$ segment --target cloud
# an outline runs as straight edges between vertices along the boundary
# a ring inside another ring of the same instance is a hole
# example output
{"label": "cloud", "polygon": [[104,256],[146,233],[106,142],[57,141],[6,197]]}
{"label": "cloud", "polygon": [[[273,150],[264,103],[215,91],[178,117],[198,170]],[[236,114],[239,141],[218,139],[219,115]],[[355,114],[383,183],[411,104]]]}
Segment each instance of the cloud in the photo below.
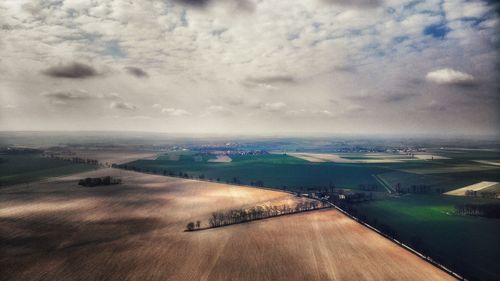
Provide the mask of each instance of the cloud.
{"label": "cloud", "polygon": [[132,116],[128,117],[129,119],[134,120],[150,120],[154,119],[150,116],[140,115],[136,115],[138,116]]}
{"label": "cloud", "polygon": [[442,104],[434,100],[433,100],[421,107],[421,111],[441,112],[447,110],[445,106]]}
{"label": "cloud", "polygon": [[266,76],[262,76],[248,77],[244,79],[241,83],[243,85],[250,88],[256,87],[260,87],[268,90],[272,90],[276,89],[275,85],[282,84],[288,84],[295,83],[296,81],[295,77],[294,77],[290,75],[270,75]]}
{"label": "cloud", "polygon": [[207,110],[212,113],[233,113],[230,110],[223,106],[219,105],[210,105]]}
{"label": "cloud", "polygon": [[234,113],[233,111],[224,106],[220,105],[210,105],[200,116],[200,117],[217,116],[224,116],[233,115]]}
{"label": "cloud", "polygon": [[285,107],[286,109],[286,103],[282,102],[277,102],[273,103],[266,103],[262,106],[262,110],[263,109],[267,111],[275,112],[282,111]]}
{"label": "cloud", "polygon": [[296,80],[293,76],[289,75],[270,75],[270,76],[250,77],[249,77],[245,80],[252,83],[261,84],[266,84],[287,83],[292,83]]}
{"label": "cloud", "polygon": [[208,5],[211,1],[212,0],[173,0],[173,1],[183,5],[191,6],[196,7],[204,7]]}
{"label": "cloud", "polygon": [[138,108],[134,105],[134,104],[126,102],[120,101],[114,101],[110,104],[110,108],[122,110],[134,110]]}
{"label": "cloud", "polygon": [[360,8],[372,8],[380,6],[383,2],[380,0],[321,0],[324,2],[330,4],[353,7]]}
{"label": "cloud", "polygon": [[68,91],[64,91],[44,92],[40,94],[40,95],[52,101],[58,101],[61,103],[65,103],[66,101],[87,100],[92,98],[92,97],[87,91],[83,90],[70,90]]}
{"label": "cloud", "polygon": [[332,70],[333,72],[348,73],[356,73],[357,70],[355,66],[353,65],[337,65],[339,66],[334,66]]}
{"label": "cloud", "polygon": [[[77,0],[51,1],[30,0],[26,1],[9,1],[0,8],[1,53],[0,66],[0,101],[20,106],[15,111],[31,122],[25,122],[8,114],[0,115],[0,128],[31,127],[64,129],[66,125],[80,122],[92,127],[143,130],[193,131],[206,130],[261,132],[279,130],[291,131],[348,132],[353,130],[414,132],[439,131],[451,122],[462,126],[464,132],[478,128],[499,131],[497,122],[498,59],[498,17],[492,4],[479,0],[405,0],[311,0],[307,1],[217,0],[186,0],[144,1],[139,5],[134,1],[81,1]],[[429,73],[447,67],[463,72],[466,78],[434,77]],[[448,109],[446,118],[434,111],[418,111],[433,98]],[[153,116],[154,122],[123,122],[123,118],[107,119],[110,111],[119,116]],[[138,106],[135,111],[110,110],[109,106],[113,101],[130,102]],[[49,104],[67,103],[70,110],[53,110],[52,116],[41,110],[52,109]],[[55,93],[68,89],[87,89],[90,97],[75,91],[39,96],[40,91]],[[78,105],[85,118],[70,112]],[[288,112],[300,116],[292,122],[287,121]],[[328,112],[333,113],[339,122],[329,123]],[[364,107],[356,111],[345,109],[354,104]],[[420,78],[421,84],[408,84],[412,78]],[[245,9],[254,12],[251,16],[239,15]],[[172,119],[179,121],[168,123],[169,115],[183,115]],[[214,113],[206,118],[201,117],[206,111]],[[212,125],[199,127],[200,120]],[[121,97],[106,93],[120,92]],[[40,101],[50,106],[37,105]],[[66,123],[55,123],[56,118]],[[407,115],[413,110],[416,116]]]}
{"label": "cloud", "polygon": [[111,100],[117,100],[121,99],[121,97],[118,93],[112,92],[111,93],[107,93],[101,96],[103,98]]}
{"label": "cloud", "polygon": [[159,110],[160,112],[169,116],[178,117],[183,116],[187,116],[192,114],[188,111],[184,109],[178,108],[168,108],[164,107],[160,104],[154,104],[153,103],[152,108]]}
{"label": "cloud", "polygon": [[315,110],[299,109],[297,110],[289,110],[284,113],[288,116],[299,118],[321,118],[319,119],[328,118],[334,118],[338,116],[329,110],[325,109]]}
{"label": "cloud", "polygon": [[448,68],[443,68],[427,73],[426,78],[429,81],[437,84],[448,85],[470,86],[475,84],[475,79],[472,75],[452,69]]}
{"label": "cloud", "polygon": [[175,117],[191,115],[191,113],[183,109],[173,108],[164,108],[160,111],[170,116],[175,116]]}
{"label": "cloud", "polygon": [[405,92],[400,91],[396,91],[394,92],[390,91],[387,93],[382,95],[381,97],[382,101],[390,103],[395,103],[410,99],[420,95],[419,93]]}
{"label": "cloud", "polygon": [[145,71],[142,69],[138,67],[133,67],[129,66],[124,68],[129,74],[139,78],[145,78],[149,77],[149,74]]}
{"label": "cloud", "polygon": [[218,1],[212,0],[172,0],[175,2],[184,6],[192,7],[197,8],[207,8],[213,3],[221,4],[225,4],[229,6],[232,10],[236,10],[246,12],[253,12],[255,9],[255,3],[251,0],[216,0]]}
{"label": "cloud", "polygon": [[97,76],[99,75],[97,71],[91,66],[83,63],[77,62],[71,62],[67,64],[62,64],[55,66],[50,67],[42,71],[42,73],[48,76],[58,78],[82,79]]}

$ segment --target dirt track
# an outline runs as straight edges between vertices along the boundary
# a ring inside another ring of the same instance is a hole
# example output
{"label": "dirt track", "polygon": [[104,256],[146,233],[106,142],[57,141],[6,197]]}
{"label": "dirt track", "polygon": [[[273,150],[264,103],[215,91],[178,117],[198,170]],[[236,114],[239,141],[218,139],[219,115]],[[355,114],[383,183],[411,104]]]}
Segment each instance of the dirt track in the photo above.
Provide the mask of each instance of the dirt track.
{"label": "dirt track", "polygon": [[[214,210],[266,203],[291,202],[299,199],[286,193],[148,175],[125,171],[106,169],[38,184],[0,189],[0,279],[13,280],[236,280],[453,280],[450,276],[334,210],[317,211],[191,233],[182,231],[188,221],[205,218]],[[125,184],[118,186],[83,188],[77,186],[74,180],[80,177],[111,174],[121,175]]]}

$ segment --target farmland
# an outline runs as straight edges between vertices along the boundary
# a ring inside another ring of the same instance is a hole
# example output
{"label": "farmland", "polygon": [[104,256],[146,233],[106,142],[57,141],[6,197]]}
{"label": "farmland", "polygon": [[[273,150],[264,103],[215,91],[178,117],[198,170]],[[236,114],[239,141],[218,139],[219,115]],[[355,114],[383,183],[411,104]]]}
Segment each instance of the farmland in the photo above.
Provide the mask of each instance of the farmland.
{"label": "farmland", "polygon": [[110,165],[114,163],[115,164],[120,164],[136,160],[137,159],[155,159],[158,153],[145,151],[123,150],[88,150],[78,149],[76,150],[72,150],[70,151],[76,155],[74,156],[80,157],[86,159],[96,159],[101,163]]}
{"label": "farmland", "polygon": [[[85,159],[97,159],[99,163],[118,164],[122,169],[106,168],[62,178],[53,178],[27,185],[7,186],[1,189],[0,231],[3,249],[9,256],[0,260],[0,266],[11,269],[8,279],[19,279],[20,273],[24,276],[41,276],[47,267],[54,268],[51,279],[59,279],[69,271],[89,279],[147,275],[154,279],[170,275],[178,279],[194,279],[223,280],[229,276],[243,280],[259,267],[261,279],[280,279],[284,272],[291,272],[287,279],[332,279],[339,280],[362,279],[413,279],[422,274],[433,280],[442,278],[430,272],[417,272],[416,267],[427,266],[405,256],[408,252],[393,254],[391,250],[379,250],[387,245],[364,241],[368,235],[376,235],[334,210],[325,210],[278,217],[189,233],[184,232],[187,223],[199,220],[206,229],[210,213],[232,209],[246,209],[261,206],[294,205],[305,198],[271,190],[245,187],[251,185],[308,193],[327,189],[355,194],[366,193],[368,199],[350,203],[348,211],[387,234],[394,236],[467,278],[482,280],[498,279],[499,273],[492,261],[498,260],[498,219],[464,215],[454,212],[458,204],[497,204],[499,200],[443,195],[447,192],[483,182],[500,182],[500,167],[492,164],[499,161],[493,151],[479,153],[447,150],[442,154],[438,151],[420,152],[421,158],[391,153],[302,153],[294,154],[238,151],[229,155],[217,148],[213,154],[203,146],[202,150],[177,149],[160,153],[156,150],[119,148],[110,150],[91,146],[77,149],[57,148],[49,150],[62,152],[56,157],[79,157]],[[85,171],[96,167],[30,155],[15,155],[18,164],[5,166],[1,173],[26,182],[83,171],[77,169],[50,173],[50,163],[59,163]],[[108,175],[123,179],[125,184],[105,186],[83,187],[76,184],[82,177],[100,177]],[[391,266],[377,272],[374,261],[389,260],[398,267],[397,271]],[[232,245],[242,245],[250,256],[244,256]],[[95,275],[105,266],[111,269],[102,276]],[[357,259],[360,263],[347,273],[342,268],[351,268]],[[496,185],[485,187],[483,191],[496,191]],[[243,268],[235,261],[247,263],[249,268]],[[273,248],[271,253],[256,250]],[[180,258],[172,257],[169,252],[175,252]],[[81,256],[93,257],[82,262]],[[82,264],[82,268],[74,267],[73,263]],[[30,173],[42,173],[39,178]]]}
{"label": "farmland", "polygon": [[[287,216],[197,232],[183,232],[187,221],[205,218],[216,210],[270,203],[274,204],[304,200],[283,192],[165,177],[112,169],[99,170],[24,186],[12,186],[0,190],[0,236],[2,279],[9,280],[32,279],[63,280],[68,279],[97,280],[167,279],[178,280],[416,280],[454,280],[450,276],[416,256],[332,209]],[[123,185],[86,188],[77,186],[77,179],[85,177],[101,177],[106,175],[123,178]]]}
{"label": "farmland", "polygon": [[448,195],[461,196],[465,196],[468,190],[469,191],[476,191],[474,192],[489,191],[499,193],[500,189],[500,184],[497,182],[491,182],[483,181],[478,183],[461,188],[450,191],[444,194]]}
{"label": "farmland", "polygon": [[390,163],[398,163],[417,160],[427,160],[450,159],[446,157],[430,154],[417,154],[411,155],[391,153],[343,153],[339,154],[319,153],[289,153],[287,154],[310,162],[323,162],[346,163],[365,163],[369,164]]}
{"label": "farmland", "polygon": [[222,163],[208,162],[209,157],[201,155],[197,158],[187,151],[177,158],[169,154],[164,155],[155,160],[137,160],[126,165],[140,170],[159,173],[172,172],[176,174],[182,172],[194,177],[202,175],[207,179],[215,179],[219,178],[221,182],[232,182],[235,178],[245,185],[259,180],[263,182],[265,186],[292,189],[298,189],[302,187],[327,186],[334,184],[338,187],[357,189],[360,185],[375,185],[381,191],[386,190],[371,175],[385,172],[387,170],[372,166],[364,166],[357,164],[331,163],[313,163],[287,155],[275,154],[252,156],[233,156],[231,162]]}
{"label": "farmland", "polygon": [[[482,151],[477,155],[469,151],[456,151],[448,150],[442,155],[435,151],[418,158],[406,161],[390,162],[391,158],[398,159],[400,155],[357,153],[341,154],[344,163],[334,163],[338,156],[327,156],[317,153],[311,153],[232,156],[232,163],[208,163],[209,156],[199,156],[195,159],[194,152],[187,151],[164,154],[156,160],[139,160],[129,164],[143,171],[159,174],[172,171],[176,174],[181,171],[195,177],[202,175],[207,179],[231,182],[237,177],[244,185],[261,179],[264,186],[294,190],[304,190],[315,187],[332,185],[338,188],[347,188],[356,191],[360,185],[372,184],[377,186],[379,193],[392,191],[391,195],[379,197],[379,200],[352,206],[358,211],[357,217],[362,216],[375,226],[396,234],[405,242],[418,247],[431,257],[471,279],[487,280],[494,278],[498,279],[499,273],[491,261],[498,260],[498,249],[489,254],[483,255],[493,245],[499,244],[500,231],[498,227],[498,219],[461,216],[454,213],[454,208],[457,204],[478,203],[498,203],[498,201],[475,198],[451,198],[443,193],[481,182],[500,182],[500,167],[476,161],[498,161],[496,152]],[[395,188],[406,195],[394,195]],[[365,162],[353,163],[354,159]],[[367,161],[375,158],[376,162]]]}
{"label": "farmland", "polygon": [[[258,180],[263,182],[264,186],[297,190],[298,189],[334,185],[339,188],[358,189],[362,185],[374,185],[377,191],[385,192],[386,188],[374,177],[376,175],[393,187],[399,184],[403,188],[410,188],[414,185],[428,185],[433,193],[442,193],[482,181],[500,181],[500,167],[478,163],[465,159],[441,159],[445,156],[435,155],[436,160],[426,160],[416,159],[404,162],[393,162],[377,154],[378,159],[373,162],[365,160],[366,154],[350,154],[339,163],[325,162],[325,158],[333,161],[339,157],[321,156],[317,153],[311,154],[281,154],[232,156],[232,162],[213,162],[213,158],[206,155],[200,156],[190,151],[168,152],[154,160],[139,160],[125,164],[142,171],[161,174],[167,172],[177,174],[182,172],[196,178],[202,176],[206,179],[219,180],[223,182],[232,182],[236,179],[243,184],[249,184]],[[352,163],[348,158],[360,158],[365,159],[363,163]],[[302,159],[296,156],[307,157]],[[347,159],[347,163],[342,162]]]}
{"label": "farmland", "polygon": [[491,219],[478,217],[462,216],[455,214],[454,205],[468,203],[479,203],[496,202],[490,200],[448,196],[439,196],[409,195],[403,197],[365,203],[356,206],[357,215],[364,218],[371,224],[381,228],[382,224],[396,232],[398,238],[430,256],[434,259],[453,269],[458,273],[476,280],[498,280],[500,276],[500,269],[497,264],[500,259],[500,219]]}
{"label": "farmland", "polygon": [[60,176],[95,169],[95,166],[77,163],[69,163],[71,162],[61,160],[44,158],[37,154],[16,154],[14,155],[0,155],[0,186],[10,185],[14,184],[23,183],[44,179],[49,177]]}

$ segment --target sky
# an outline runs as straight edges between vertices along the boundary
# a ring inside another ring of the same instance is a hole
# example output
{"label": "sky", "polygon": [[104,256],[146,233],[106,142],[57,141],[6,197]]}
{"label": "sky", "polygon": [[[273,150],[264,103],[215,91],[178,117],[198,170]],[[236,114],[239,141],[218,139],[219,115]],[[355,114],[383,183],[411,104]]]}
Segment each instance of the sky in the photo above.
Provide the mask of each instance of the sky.
{"label": "sky", "polygon": [[32,0],[1,0],[0,5],[0,130],[43,130],[142,131],[199,134],[375,134],[413,135],[418,134],[476,135],[500,135],[499,95],[500,91],[499,56],[500,43],[498,6],[493,1],[439,0],[218,0]]}

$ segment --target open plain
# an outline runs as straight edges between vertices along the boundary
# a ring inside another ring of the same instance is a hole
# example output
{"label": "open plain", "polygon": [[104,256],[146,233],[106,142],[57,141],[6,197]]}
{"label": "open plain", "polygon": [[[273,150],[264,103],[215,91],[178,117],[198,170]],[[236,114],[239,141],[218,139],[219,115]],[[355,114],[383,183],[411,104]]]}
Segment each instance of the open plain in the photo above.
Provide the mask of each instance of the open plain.
{"label": "open plain", "polygon": [[[25,186],[12,186],[0,189],[0,266],[4,280],[249,280],[453,280],[451,276],[333,209],[304,213],[195,232],[183,232],[187,222],[200,219],[204,224],[211,212],[221,209],[266,204],[283,204],[305,199],[283,192],[150,175],[113,169],[103,169]],[[107,175],[121,177],[124,184],[87,188],[78,186],[76,182],[80,177]]]}

